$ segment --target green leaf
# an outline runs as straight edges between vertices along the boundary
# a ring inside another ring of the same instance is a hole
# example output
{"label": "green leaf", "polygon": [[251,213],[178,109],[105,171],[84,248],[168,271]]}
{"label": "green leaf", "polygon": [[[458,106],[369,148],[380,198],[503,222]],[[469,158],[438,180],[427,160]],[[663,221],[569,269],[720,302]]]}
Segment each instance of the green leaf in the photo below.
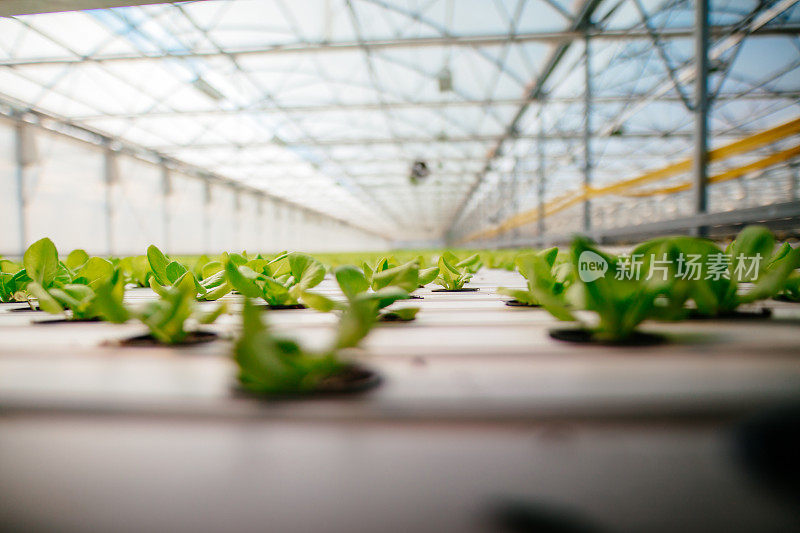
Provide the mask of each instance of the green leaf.
{"label": "green leaf", "polygon": [[120,261],[119,266],[125,275],[128,281],[142,287],[148,286],[148,277],[151,271],[148,259],[146,256],[125,257]]}
{"label": "green leaf", "polygon": [[[215,287],[208,289],[206,293],[202,297],[202,299],[208,301],[214,301],[219,299],[231,292],[232,288],[230,284],[226,280],[223,283]],[[224,271],[221,273],[224,274]]]}
{"label": "green leaf", "polygon": [[496,292],[499,294],[511,297],[515,299],[521,303],[529,305],[538,305],[532,293],[528,291],[524,290],[516,289],[512,289],[504,287],[498,287]]}
{"label": "green leaf", "polygon": [[439,267],[431,267],[429,268],[421,269],[419,272],[419,285],[423,287],[432,282],[436,279],[439,274]]}
{"label": "green leaf", "polygon": [[320,294],[308,291],[304,291],[299,295],[299,300],[306,306],[321,312],[328,312],[341,307],[337,302]]}
{"label": "green leaf", "polygon": [[170,263],[166,256],[154,245],[150,245],[147,250],[147,256],[151,269],[156,280],[161,285],[170,285],[172,282],[167,273],[167,267]]}
{"label": "green leaf", "polygon": [[410,293],[419,287],[419,267],[415,261],[410,262],[375,273],[372,279],[372,288],[376,290],[389,286],[398,287]]}
{"label": "green leaf", "polygon": [[237,267],[231,260],[225,264],[225,269],[228,281],[233,288],[245,296],[251,298],[256,298],[263,297],[263,291],[255,281],[259,275],[247,267]]}
{"label": "green leaf", "polygon": [[35,282],[44,287],[48,286],[52,281],[59,267],[57,250],[52,241],[48,238],[44,238],[35,242],[24,252],[23,263],[28,276]]}
{"label": "green leaf", "polygon": [[77,273],[79,277],[85,278],[89,286],[94,289],[101,283],[111,278],[115,271],[114,267],[110,261],[99,257],[90,257],[85,263],[81,269]]}
{"label": "green leaf", "polygon": [[235,253],[231,253],[228,257],[229,261],[233,262],[234,264],[238,266],[242,266],[246,264],[248,260],[247,259],[245,255]]}
{"label": "green leaf", "polygon": [[373,302],[375,306],[376,311],[390,305],[396,301],[408,299],[410,295],[405,291],[397,287],[387,287],[374,292],[367,292],[359,294],[355,299],[361,302]]}
{"label": "green leaf", "polygon": [[180,263],[176,261],[172,261],[166,265],[165,271],[169,284],[173,284],[180,278],[188,271],[186,267]]}
{"label": "green leaf", "polygon": [[245,265],[252,270],[260,274],[270,275],[269,265],[269,261],[265,259],[261,258],[257,258],[247,262]]}
{"label": "green leaf", "polygon": [[345,265],[335,269],[334,275],[343,293],[348,299],[352,299],[358,294],[366,292],[369,288],[369,284],[365,276],[357,267],[350,265]]}
{"label": "green leaf", "polygon": [[290,294],[290,290],[280,282],[270,277],[262,277],[261,282],[263,285],[263,297],[269,305],[288,305],[296,303],[302,290],[298,284],[291,288],[295,289],[294,294]]}
{"label": "green leaf", "polygon": [[149,284],[152,290],[157,294],[162,297],[166,296],[167,292],[167,287],[161,286],[156,280],[154,276],[149,279]]}
{"label": "green leaf", "polygon": [[304,352],[296,342],[275,336],[263,322],[259,311],[247,299],[244,304],[242,334],[237,340],[234,349],[234,358],[239,369],[239,381],[244,388],[256,393],[266,394],[303,392],[313,389],[320,380],[341,370],[343,365],[332,352],[320,357]]}
{"label": "green leaf", "polygon": [[71,270],[74,271],[82,266],[89,260],[89,256],[85,250],[79,249],[75,249],[69,253],[65,261],[66,266]]}
{"label": "green leaf", "polygon": [[752,289],[747,293],[739,298],[741,302],[747,303],[773,297],[779,293],[784,286],[786,281],[800,265],[800,251],[792,249],[782,255],[781,259],[771,263],[769,270],[758,279]]}
{"label": "green leaf", "polygon": [[223,263],[219,261],[212,261],[205,264],[202,268],[201,274],[204,281],[212,276],[221,272],[225,270]]}
{"label": "green leaf", "polygon": [[[737,267],[742,260],[746,261],[757,256],[761,258],[761,263],[765,264],[772,256],[775,245],[775,241],[774,237],[769,229],[763,226],[751,225],[743,229],[737,236],[731,245],[729,250],[731,257],[730,273],[732,277]],[[752,281],[758,278],[758,274],[756,271],[751,278],[738,280],[735,281]]]}
{"label": "green leaf", "polygon": [[321,283],[325,275],[325,270],[322,264],[306,254],[292,253],[288,255],[291,274],[295,279],[301,290],[306,290],[312,288]]}
{"label": "green leaf", "polygon": [[350,305],[343,313],[338,325],[336,339],[334,346],[334,351],[357,346],[367,335],[375,323],[377,316],[376,302],[369,299],[362,299],[359,297],[350,301]]}
{"label": "green leaf", "polygon": [[207,277],[200,282],[203,287],[207,290],[210,290],[220,286],[226,283],[227,279],[227,274],[223,266],[222,270],[221,270]]}
{"label": "green leaf", "polygon": [[366,279],[371,285],[371,281],[373,277],[374,273],[373,269],[369,266],[367,262],[363,262],[362,264],[362,268],[364,275]]}
{"label": "green leaf", "polygon": [[476,253],[470,256],[463,260],[455,262],[454,266],[458,269],[464,269],[471,273],[475,273],[480,269],[482,265],[479,254]]}
{"label": "green leaf", "polygon": [[439,269],[439,278],[445,282],[445,288],[449,288],[456,278],[458,277],[459,273],[446,259],[444,255],[439,258],[438,271]]}
{"label": "green leaf", "polygon": [[124,284],[117,275],[110,280],[102,284],[96,289],[93,304],[96,314],[106,321],[114,323],[125,323],[129,318],[129,313],[124,304]]}
{"label": "green leaf", "polygon": [[[635,279],[617,279],[616,275],[618,267],[617,260],[593,247],[586,238],[576,238],[573,242],[572,248],[573,264],[578,271],[581,256],[586,252],[590,252],[602,258],[608,263],[609,267],[605,274],[592,281],[580,281],[583,288],[586,308],[597,313],[600,321],[594,332],[597,337],[612,340],[622,340],[628,338],[642,321],[654,315],[654,302],[658,293],[646,282]],[[540,302],[547,307],[546,302]]]}
{"label": "green leaf", "polygon": [[522,253],[524,254],[519,254],[515,260],[515,265],[522,276],[527,280],[532,280],[536,277],[535,269],[535,265],[540,257],[547,262],[547,257],[534,253]]}
{"label": "green leaf", "polygon": [[27,286],[27,290],[33,297],[37,298],[39,307],[43,311],[53,314],[59,314],[63,313],[64,309],[58,302],[57,300],[50,295],[40,283],[36,281],[32,281]]}
{"label": "green leaf", "polygon": [[551,247],[553,248],[546,249],[539,252],[539,255],[544,258],[544,259],[551,269],[554,265],[559,251],[557,247]]}

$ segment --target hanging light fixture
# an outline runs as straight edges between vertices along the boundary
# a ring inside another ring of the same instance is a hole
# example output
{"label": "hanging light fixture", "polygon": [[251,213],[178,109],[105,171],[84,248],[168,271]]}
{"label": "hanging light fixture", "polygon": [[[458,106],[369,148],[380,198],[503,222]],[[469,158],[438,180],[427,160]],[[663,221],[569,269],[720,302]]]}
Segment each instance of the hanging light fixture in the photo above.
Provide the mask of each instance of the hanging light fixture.
{"label": "hanging light fixture", "polygon": [[431,173],[429,168],[427,164],[424,160],[417,160],[412,163],[409,177],[409,181],[414,185],[417,185],[421,181],[428,177]]}
{"label": "hanging light fixture", "polygon": [[440,92],[448,92],[453,90],[453,86],[452,73],[449,66],[445,65],[440,71],[437,75],[438,84]]}

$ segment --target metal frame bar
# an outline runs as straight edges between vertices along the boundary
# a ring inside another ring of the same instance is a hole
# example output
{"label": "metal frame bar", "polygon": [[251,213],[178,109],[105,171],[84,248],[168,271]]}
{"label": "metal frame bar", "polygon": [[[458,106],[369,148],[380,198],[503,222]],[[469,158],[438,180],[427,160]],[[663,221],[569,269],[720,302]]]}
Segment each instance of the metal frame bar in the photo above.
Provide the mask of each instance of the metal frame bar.
{"label": "metal frame bar", "polygon": [[[370,138],[338,139],[322,139],[306,142],[300,140],[292,142],[291,146],[357,146],[411,144],[422,144],[426,145],[442,143],[448,144],[455,143],[494,143],[506,137],[502,135],[472,135],[470,136],[424,137]],[[673,132],[629,133],[616,134],[592,135],[594,139],[671,139],[690,140],[694,138],[694,133],[690,131]],[[160,145],[151,147],[156,151],[210,150],[217,148],[227,148],[232,146],[230,143],[195,143],[184,145]],[[550,133],[546,135],[546,140],[575,141],[581,141],[585,138],[583,131],[573,133]],[[234,146],[242,150],[263,147],[275,146],[273,142],[268,141],[252,142]],[[738,138],[744,135],[752,135],[753,131],[737,132],[720,132],[714,135],[720,138]],[[536,140],[538,135],[516,135],[515,140]]]}
{"label": "metal frame bar", "polygon": [[26,166],[27,168],[26,154],[30,150],[26,145],[28,141],[25,130],[28,126],[22,121],[17,118],[14,131],[15,139],[15,152],[16,182],[18,190],[17,200],[19,232],[18,236],[20,253],[26,249],[28,237],[27,234],[27,209],[26,186]]}
{"label": "metal frame bar", "polygon": [[0,17],[7,17],[31,14],[86,10],[93,9],[102,9],[150,4],[167,3],[175,0],[62,0],[55,2],[51,0],[3,0],[0,4]]}
{"label": "metal frame bar", "polygon": [[[587,31],[584,43],[584,110],[583,149],[584,162],[583,171],[583,187],[587,192],[592,185],[593,158],[592,153],[592,84],[591,61],[591,39]],[[583,203],[583,228],[586,232],[590,231],[592,226],[591,216],[591,200],[587,195]]]}
{"label": "metal frame bar", "polygon": [[[505,130],[504,134],[497,140],[493,148],[488,152],[483,170],[477,176],[465,195],[447,229],[447,240],[452,240],[454,228],[463,215],[473,196],[479,188],[486,175],[490,171],[493,160],[502,153],[504,143],[511,139],[518,138],[519,133],[518,128],[522,119],[533,102],[542,98],[545,85],[550,77],[565,55],[573,41],[568,41],[560,44],[551,54],[538,77],[532,81],[525,97],[526,102],[521,105]],[[578,32],[582,35],[592,16],[603,0],[584,0],[570,27],[570,32]]]}
{"label": "metal frame bar", "polygon": [[[633,242],[643,238],[668,234],[687,234],[696,233],[697,228],[706,227],[709,235],[719,236],[734,236],[740,227],[749,224],[757,223],[781,229],[800,227],[800,200],[723,212],[709,213],[617,228],[595,229],[587,235],[599,243],[608,244]],[[574,234],[565,233],[563,234],[548,234],[541,237],[533,237],[521,239],[511,242],[489,242],[472,244],[490,247],[506,246],[515,247],[535,247],[568,243],[574,238]]]}
{"label": "metal frame bar", "polygon": [[110,145],[106,145],[104,151],[104,173],[105,203],[106,231],[106,243],[108,254],[115,254],[114,228],[115,208],[113,198],[113,188],[116,183],[118,178],[117,159],[117,154]]}
{"label": "metal frame bar", "polygon": [[[141,119],[181,117],[228,116],[243,114],[305,113],[314,114],[333,112],[356,112],[413,109],[429,109],[496,106],[518,106],[525,103],[525,99],[496,99],[492,100],[407,101],[385,102],[381,104],[367,102],[359,103],[337,103],[313,105],[285,106],[279,108],[262,106],[227,109],[217,108],[190,110],[160,111],[151,111],[140,113],[115,113],[71,116],[72,120],[80,122],[112,118],[125,119]],[[759,101],[782,100],[795,101],[800,99],[800,91],[785,91],[754,93],[748,91],[744,93],[724,93],[715,97],[713,101]],[[593,95],[592,104],[611,104],[628,102],[647,96],[646,94],[628,94],[630,95],[606,96]],[[583,103],[583,97],[557,97],[549,96],[547,100],[548,105],[567,105]],[[683,102],[680,97],[666,96],[659,99],[660,102]]]}
{"label": "metal frame bar", "polygon": [[[325,53],[402,48],[437,47],[465,47],[469,48],[488,47],[509,44],[508,34],[497,35],[447,36],[379,40],[328,42],[294,42],[251,48],[198,51],[175,51],[154,53],[101,55],[85,57],[25,59],[11,59],[0,61],[0,66],[46,66],[86,63],[134,62],[171,59],[230,57],[234,59],[246,56],[280,54]],[[569,31],[518,33],[510,38],[512,45],[533,42],[566,45],[585,39],[585,32],[581,31],[579,25]],[[591,33],[593,39],[612,41],[626,41],[650,39],[649,31],[638,29],[604,30]],[[768,36],[795,35],[800,31],[800,27],[793,25],[761,28],[748,35]],[[659,30],[659,39],[687,39],[693,37],[693,28],[672,28]],[[711,36],[716,37],[745,34],[741,29],[729,26],[715,26],[710,29]],[[598,3],[603,0],[589,0],[588,4]]]}
{"label": "metal frame bar", "polygon": [[161,171],[162,199],[162,212],[163,240],[164,246],[166,250],[172,250],[172,244],[170,235],[171,231],[170,201],[172,194],[172,188],[171,173],[169,168],[165,161],[161,160],[158,165]]}
{"label": "metal frame bar", "polygon": [[[708,82],[709,61],[708,52],[709,45],[708,28],[709,13],[708,8],[708,0],[695,0],[695,32],[694,39],[696,72],[695,79],[694,119],[695,123],[694,140],[693,173],[694,180],[693,195],[693,207],[696,215],[703,215],[707,210],[708,154],[708,115],[709,111]],[[698,236],[705,234],[703,227],[697,227]]]}

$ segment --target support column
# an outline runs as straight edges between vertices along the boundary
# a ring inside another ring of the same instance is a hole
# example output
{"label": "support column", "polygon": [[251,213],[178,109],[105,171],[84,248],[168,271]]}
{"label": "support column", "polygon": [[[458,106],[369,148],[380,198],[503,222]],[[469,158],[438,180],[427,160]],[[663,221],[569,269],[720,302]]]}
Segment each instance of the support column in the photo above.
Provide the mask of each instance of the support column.
{"label": "support column", "polygon": [[[584,38],[584,76],[585,80],[584,101],[584,122],[583,143],[584,155],[583,186],[584,192],[588,190],[591,185],[592,179],[592,173],[591,128],[591,110],[592,89],[591,66],[591,45],[589,35],[587,31]],[[583,203],[583,231],[588,233],[592,229],[591,218],[591,202],[587,197]]]}
{"label": "support column", "polygon": [[[510,212],[509,216],[514,216],[518,214],[519,208],[519,177],[521,162],[519,157],[515,157],[515,160],[512,173],[512,180],[510,190]],[[510,240],[516,240],[519,236],[519,227],[515,226],[509,236]]]}
{"label": "support column", "polygon": [[212,191],[212,187],[208,177],[204,177],[205,193],[203,212],[203,253],[210,253],[211,245],[211,215]]}
{"label": "support column", "polygon": [[26,167],[30,164],[33,147],[30,145],[33,140],[28,134],[28,127],[21,117],[17,117],[15,132],[15,158],[17,189],[18,215],[18,222],[19,226],[18,231],[19,251],[20,255],[24,254],[28,242],[27,227],[27,202],[25,186],[26,186]]}
{"label": "support column", "polygon": [[538,216],[537,221],[537,234],[541,239],[545,232],[544,203],[546,184],[545,151],[544,116],[540,111],[539,118],[539,126],[537,138],[538,172],[537,195]]}
{"label": "support column", "polygon": [[117,181],[117,153],[106,143],[104,155],[105,212],[106,224],[106,242],[107,254],[114,255],[117,251],[114,247],[114,216],[113,193],[113,188]]}
{"label": "support column", "polygon": [[[696,72],[695,81],[695,107],[694,112],[695,128],[694,135],[693,188],[693,207],[695,215],[701,215],[707,212],[708,112],[709,105],[708,92],[708,72],[709,68],[708,53],[708,0],[695,0],[695,26],[694,39]],[[695,233],[701,237],[707,233],[707,228],[698,226]]]}
{"label": "support column", "polygon": [[162,160],[160,164],[161,176],[162,206],[163,245],[165,250],[171,251],[170,224],[170,212],[169,203],[172,192],[172,186],[170,178],[170,172],[166,163]]}
{"label": "support column", "polygon": [[241,219],[242,213],[241,204],[242,202],[241,197],[242,191],[237,187],[233,189],[234,199],[234,219],[233,236],[232,241],[238,250],[244,250],[247,248],[242,239],[242,224]]}

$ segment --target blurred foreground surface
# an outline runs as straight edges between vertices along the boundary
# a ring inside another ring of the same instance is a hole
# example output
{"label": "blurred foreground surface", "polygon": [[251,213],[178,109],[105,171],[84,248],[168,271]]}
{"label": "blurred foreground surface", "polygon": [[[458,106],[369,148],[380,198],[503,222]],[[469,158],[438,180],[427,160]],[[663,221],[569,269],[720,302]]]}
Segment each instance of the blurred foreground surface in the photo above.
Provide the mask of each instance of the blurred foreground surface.
{"label": "blurred foreground surface", "polygon": [[[673,342],[654,348],[616,348],[568,345],[548,338],[547,329],[561,326],[543,310],[506,307],[494,287],[521,285],[521,277],[507,272],[483,271],[474,278],[478,293],[444,294],[421,290],[422,299],[407,304],[423,307],[414,324],[382,324],[367,341],[364,359],[386,379],[381,387],[360,397],[291,401],[259,401],[237,394],[228,340],[191,348],[119,348],[102,343],[140,333],[138,326],[102,324],[31,324],[46,315],[10,312],[14,304],[0,307],[0,529],[18,531],[298,531],[793,531],[799,523],[797,460],[787,449],[798,450],[797,410],[779,408],[800,402],[800,306],[772,301],[773,319],[758,321],[698,321],[675,324],[646,324],[643,330],[667,333]],[[269,312],[271,323],[309,343],[323,343],[336,318],[311,311]],[[233,335],[238,317],[231,315],[212,328]],[[150,298],[149,291],[132,291],[132,301]],[[335,284],[326,279],[321,289],[336,296]]]}

